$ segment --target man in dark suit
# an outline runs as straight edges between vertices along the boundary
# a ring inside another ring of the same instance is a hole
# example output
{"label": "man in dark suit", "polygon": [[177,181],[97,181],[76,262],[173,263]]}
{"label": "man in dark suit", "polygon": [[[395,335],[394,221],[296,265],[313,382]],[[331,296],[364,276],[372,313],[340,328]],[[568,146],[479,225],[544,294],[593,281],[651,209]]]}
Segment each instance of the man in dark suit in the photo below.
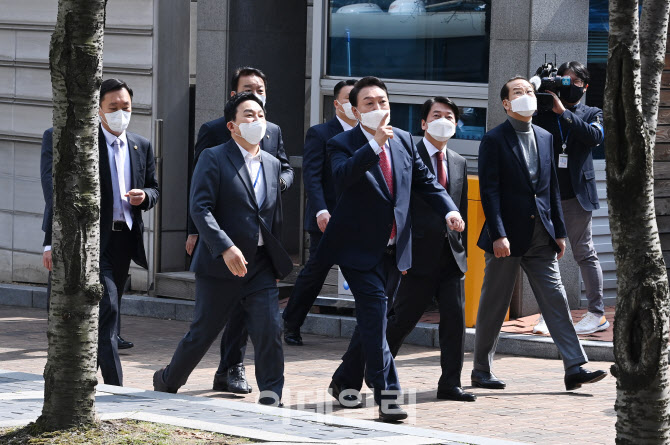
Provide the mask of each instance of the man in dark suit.
{"label": "man in dark suit", "polygon": [[374,77],[365,77],[357,82],[350,93],[350,100],[355,115],[361,124],[352,130],[337,135],[328,142],[327,148],[331,161],[338,202],[316,253],[339,265],[344,276],[349,284],[355,299],[357,324],[348,349],[339,368],[335,371],[330,387],[331,394],[344,405],[360,406],[360,362],[364,359],[366,380],[374,386],[374,400],[379,406],[379,416],[382,421],[396,421],[404,419],[408,416],[397,403],[400,387],[393,359],[386,341],[387,301],[395,296],[401,273],[411,268],[411,218],[409,212],[411,190],[417,191],[437,213],[445,217],[450,228],[459,232],[465,228],[457,208],[443,187],[439,185],[418,155],[410,134],[389,125],[390,109],[386,87],[382,81]]}
{"label": "man in dark suit", "polygon": [[[250,393],[252,389],[247,383],[243,362],[245,354],[248,335],[241,308],[238,308],[238,313],[232,316],[229,325],[224,330],[221,341],[221,360],[213,381],[213,389],[220,391],[230,391],[236,393]],[[294,173],[290,165],[284,148],[281,129],[275,124],[267,121],[266,134],[260,143],[261,149],[277,158],[281,164],[281,172],[280,185],[282,193],[293,184]],[[255,94],[262,102],[265,108],[267,89],[267,78],[261,70],[250,67],[242,67],[235,70],[231,82],[231,89],[230,96],[243,92],[249,92]],[[227,126],[228,122],[224,116],[202,125],[199,131],[194,154],[194,165],[197,165],[198,159],[204,149],[228,142],[231,138],[231,133]],[[198,231],[189,214],[188,235],[186,245],[187,254],[191,255],[198,238]]]}
{"label": "man in dark suit", "polygon": [[317,247],[326,228],[336,204],[336,199],[330,162],[326,152],[327,141],[341,132],[350,130],[357,124],[349,100],[349,94],[355,83],[354,80],[339,81],[334,88],[334,97],[335,117],[327,122],[313,126],[306,132],[303,156],[303,182],[308,197],[305,215],[304,226],[310,235],[309,259],[300,273],[283,314],[284,324],[284,339],[287,344],[299,346],[303,344],[300,333],[300,329],[311,307],[314,303],[333,264],[323,260],[316,255]]}
{"label": "man in dark suit", "polygon": [[505,83],[500,92],[502,104],[508,115],[507,121],[488,132],[482,139],[479,150],[479,171],[481,200],[486,220],[477,245],[485,251],[486,265],[477,318],[473,369],[471,379],[474,386],[501,390],[507,385],[492,374],[491,369],[500,330],[510,303],[519,265],[525,271],[551,334],[564,362],[565,374],[564,382],[567,390],[579,388],[582,384],[597,382],[608,374],[604,371],[588,372],[580,366],[588,361],[572,324],[569,308],[559,272],[557,260],[564,254],[566,232],[560,202],[558,183],[553,158],[551,134],[531,123],[537,104],[533,87],[525,78],[517,76]]}
{"label": "man in dark suit", "polygon": [[[144,230],[142,212],[151,209],[159,199],[159,189],[156,177],[154,155],[149,141],[141,136],[126,131],[132,112],[132,90],[125,82],[114,78],[103,81],[100,91],[99,167],[100,185],[100,276],[104,291],[99,310],[98,361],[105,384],[122,386],[123,376],[118,352],[119,306],[127,278],[131,260],[146,269],[147,263],[143,239]],[[52,156],[51,128],[43,136],[42,159],[41,164],[43,189],[46,203],[43,227],[46,245],[50,247],[52,212],[51,160]],[[50,255],[47,265],[51,266]]]}
{"label": "man in dark suit", "polygon": [[180,342],[169,365],[154,374],[154,390],[174,393],[183,385],[230,318],[240,306],[254,346],[257,383],[261,391],[259,403],[279,405],[281,399],[284,380],[283,372],[284,366],[276,280],[285,277],[292,269],[291,259],[279,243],[281,228],[281,164],[275,157],[260,149],[259,144],[265,133],[265,116],[262,101],[250,93],[240,93],[229,100],[225,107],[225,117],[233,139],[224,144],[203,150],[202,161],[197,164],[191,186],[190,213],[204,242],[199,242],[195,250],[191,269],[196,273],[196,293],[194,317],[189,331]]}
{"label": "man in dark suit", "polygon": [[[410,211],[412,222],[412,267],[402,279],[389,314],[386,336],[391,353],[396,356],[404,340],[416,325],[433,298],[437,299],[440,315],[439,329],[442,373],[438,383],[437,398],[460,401],[475,401],[476,395],[462,391],[460,377],[463,364],[465,335],[463,276],[467,269],[466,246],[466,232],[460,233],[447,229],[444,218],[434,212],[418,193],[412,192]],[[424,163],[457,204],[463,219],[467,223],[468,198],[467,167],[465,159],[447,147],[447,142],[455,132],[459,116],[459,110],[455,103],[447,98],[438,96],[427,100],[421,110],[421,126],[425,133],[424,139],[417,144],[417,151]]]}
{"label": "man in dark suit", "polygon": [[[604,141],[602,109],[583,105],[580,101],[588,86],[589,72],[581,63],[574,61],[560,65],[557,75],[570,77],[572,82],[569,94],[562,94],[560,100],[553,92],[554,104],[552,110],[541,112],[533,119],[534,123],[552,134],[554,143],[554,157],[557,167],[557,174],[565,223],[574,258],[580,268],[588,301],[588,311],[584,318],[575,325],[576,334],[589,334],[607,329],[610,325],[604,314],[602,269],[592,239],[592,211],[600,208],[593,162],[592,150]],[[540,323],[535,330],[546,333],[545,327]]]}

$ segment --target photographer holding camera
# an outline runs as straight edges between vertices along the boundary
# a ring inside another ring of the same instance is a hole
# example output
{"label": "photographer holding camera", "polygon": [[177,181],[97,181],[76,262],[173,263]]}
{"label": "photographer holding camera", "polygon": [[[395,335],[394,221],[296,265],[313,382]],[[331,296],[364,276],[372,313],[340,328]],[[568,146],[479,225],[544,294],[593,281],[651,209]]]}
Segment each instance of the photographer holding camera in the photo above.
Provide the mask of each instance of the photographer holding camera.
{"label": "photographer holding camera", "polygon": [[[607,329],[609,324],[604,315],[602,270],[592,240],[592,211],[599,208],[592,150],[603,142],[602,110],[596,107],[589,107],[579,102],[588,88],[589,74],[585,66],[577,61],[562,64],[555,72],[550,64],[542,65],[532,80],[538,88],[539,111],[532,122],[553,134],[554,155],[565,222],[574,257],[580,268],[585,285],[588,302],[588,312],[582,320],[575,325],[576,334],[589,334]],[[548,330],[542,316],[533,331],[547,334]]]}

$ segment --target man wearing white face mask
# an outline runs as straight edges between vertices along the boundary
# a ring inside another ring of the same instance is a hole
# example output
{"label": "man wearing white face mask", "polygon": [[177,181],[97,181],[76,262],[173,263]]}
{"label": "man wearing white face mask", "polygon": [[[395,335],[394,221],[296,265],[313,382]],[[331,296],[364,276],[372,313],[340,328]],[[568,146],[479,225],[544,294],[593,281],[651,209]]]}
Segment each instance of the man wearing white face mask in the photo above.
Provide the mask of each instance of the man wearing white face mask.
{"label": "man wearing white face mask", "polygon": [[281,230],[281,164],[275,157],[260,149],[259,143],[265,135],[266,122],[262,102],[253,93],[239,93],[229,100],[225,107],[225,116],[232,139],[226,143],[204,150],[194,172],[191,189],[190,212],[202,239],[196,246],[191,267],[196,277],[195,313],[189,331],[180,342],[169,365],[154,374],[153,382],[155,391],[175,392],[186,383],[189,376],[232,316],[241,316],[254,346],[256,379],[260,392],[259,404],[279,405],[282,397],[284,363],[276,281],[286,276],[292,269],[292,261],[279,242]]}
{"label": "man wearing white face mask", "polygon": [[519,266],[524,269],[553,339],[562,357],[565,371],[564,383],[567,390],[577,389],[584,384],[598,382],[608,374],[603,370],[590,372],[580,367],[588,361],[572,323],[566,296],[561,280],[557,260],[564,254],[566,231],[561,206],[559,188],[553,156],[553,141],[550,133],[531,123],[537,104],[533,86],[525,78],[518,76],[511,79],[502,87],[500,95],[502,104],[508,115],[507,121],[488,132],[481,141],[478,162],[482,205],[486,219],[477,245],[485,251],[486,265],[477,318],[473,369],[471,378],[473,386],[491,389],[504,389],[506,384],[491,372],[498,336],[510,303]]}
{"label": "man wearing white face mask", "polygon": [[334,88],[334,97],[335,117],[327,122],[313,126],[306,133],[303,154],[303,180],[307,198],[304,226],[310,235],[309,259],[297,279],[292,293],[283,314],[284,322],[284,340],[289,345],[302,346],[300,329],[311,307],[314,303],[333,264],[327,261],[323,261],[316,254],[317,247],[326,228],[336,204],[335,190],[330,162],[326,152],[327,141],[338,134],[351,129],[357,124],[349,100],[349,94],[355,84],[354,80],[339,81]]}
{"label": "man wearing white face mask", "polygon": [[[463,278],[467,268],[466,245],[466,232],[448,230],[443,217],[435,213],[418,194],[412,193],[410,209],[412,220],[412,266],[402,280],[389,314],[386,335],[391,353],[396,356],[404,340],[416,325],[433,298],[437,300],[440,314],[439,339],[442,374],[438,383],[437,398],[458,401],[475,401],[475,395],[462,390],[461,380],[464,352],[465,328]],[[468,209],[467,190],[467,166],[464,158],[447,147],[448,140],[454,135],[459,116],[459,110],[455,103],[447,98],[439,96],[426,100],[421,109],[421,127],[425,132],[424,138],[417,145],[417,152],[431,172],[448,192],[466,223]]]}
{"label": "man wearing white face mask", "polygon": [[[103,81],[100,91],[99,165],[100,187],[100,277],[104,292],[99,305],[98,362],[105,384],[123,386],[123,376],[118,349],[132,347],[132,343],[123,341],[118,335],[120,327],[120,309],[121,299],[128,275],[131,260],[143,268],[148,268],[144,247],[142,211],[152,209],[159,197],[159,188],[156,180],[154,155],[149,141],[141,136],[125,131],[131,119],[132,105],[132,89],[123,81],[114,78]],[[51,160],[52,154],[51,129],[44,134],[49,143],[43,144],[42,163],[42,177],[45,200],[51,204],[52,185],[51,180]],[[45,234],[45,259],[48,252],[49,260],[44,266],[51,270],[51,239],[52,209],[50,205],[45,208],[44,228]]]}

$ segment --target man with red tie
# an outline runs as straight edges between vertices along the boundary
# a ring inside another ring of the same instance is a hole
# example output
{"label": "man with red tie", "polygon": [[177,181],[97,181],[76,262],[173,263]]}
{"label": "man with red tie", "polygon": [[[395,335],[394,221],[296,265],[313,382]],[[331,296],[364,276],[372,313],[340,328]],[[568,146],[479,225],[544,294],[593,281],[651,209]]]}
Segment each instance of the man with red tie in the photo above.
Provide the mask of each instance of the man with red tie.
{"label": "man with red tie", "polygon": [[360,390],[363,378],[360,374],[360,362],[364,359],[366,380],[374,387],[374,400],[379,406],[379,418],[383,421],[396,421],[405,419],[408,414],[397,404],[400,387],[393,359],[386,340],[387,304],[396,294],[401,274],[411,267],[411,220],[409,211],[411,191],[417,192],[435,212],[443,217],[452,230],[463,231],[464,223],[456,206],[443,187],[439,185],[419,156],[410,134],[390,125],[390,107],[387,90],[383,82],[375,77],[364,77],[356,83],[349,96],[353,111],[360,124],[352,130],[340,134],[328,141],[327,150],[330,156],[338,203],[316,252],[338,264],[353,293],[356,307],[357,326],[341,365],[335,372],[329,389],[331,393],[343,406],[354,407],[361,405]]}

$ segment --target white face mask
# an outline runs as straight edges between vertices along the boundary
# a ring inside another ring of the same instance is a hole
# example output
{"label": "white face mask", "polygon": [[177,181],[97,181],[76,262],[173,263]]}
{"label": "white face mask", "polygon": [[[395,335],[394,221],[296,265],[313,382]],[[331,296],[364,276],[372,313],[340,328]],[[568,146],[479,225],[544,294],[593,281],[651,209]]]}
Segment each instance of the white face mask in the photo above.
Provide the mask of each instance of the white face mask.
{"label": "white face mask", "polygon": [[238,125],[233,123],[235,125],[239,128],[241,137],[249,143],[253,145],[257,145],[261,141],[265,134],[266,130],[266,120],[258,120],[250,123],[245,122]]}
{"label": "white face mask", "polygon": [[256,93],[252,93],[259,99],[260,99],[263,105],[263,107],[265,107],[266,101],[267,99],[265,95],[258,94]]}
{"label": "white face mask", "polygon": [[351,103],[349,102],[342,103],[338,101],[337,101],[342,107],[347,118],[351,120],[357,120],[353,112]]}
{"label": "white face mask", "polygon": [[131,116],[131,112],[123,110],[118,110],[112,113],[104,113],[104,119],[100,117],[101,121],[105,122],[110,129],[114,132],[119,133],[123,133],[127,128],[129,124]]}
{"label": "white face mask", "polygon": [[533,115],[537,109],[537,101],[536,97],[527,94],[515,99],[510,102],[511,106],[511,111],[519,114],[523,116],[528,117]]}
{"label": "white face mask", "polygon": [[376,129],[380,124],[382,120],[387,113],[389,114],[386,124],[390,121],[390,110],[385,110],[379,109],[363,113],[361,113],[361,124],[371,129]]}
{"label": "white face mask", "polygon": [[446,118],[442,117],[443,118],[437,119],[427,123],[427,132],[436,140],[442,142],[446,141],[452,137],[455,134],[456,128],[455,124]]}

